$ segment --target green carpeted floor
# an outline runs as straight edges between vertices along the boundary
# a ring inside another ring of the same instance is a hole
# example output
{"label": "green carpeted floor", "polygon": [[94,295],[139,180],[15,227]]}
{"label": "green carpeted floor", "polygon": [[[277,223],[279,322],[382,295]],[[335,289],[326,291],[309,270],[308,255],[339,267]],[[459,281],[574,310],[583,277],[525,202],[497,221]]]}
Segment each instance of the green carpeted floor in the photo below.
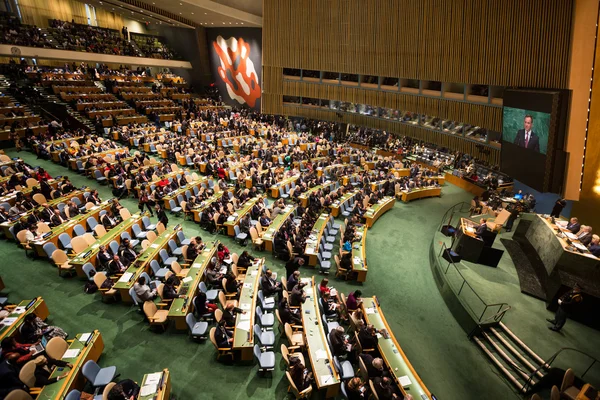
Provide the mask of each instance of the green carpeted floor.
{"label": "green carpeted floor", "polygon": [[[365,296],[377,295],[387,319],[400,344],[428,388],[441,400],[506,399],[518,397],[466,336],[447,308],[436,287],[429,264],[429,246],[443,214],[449,207],[461,201],[469,201],[472,196],[455,186],[445,185],[442,198],[427,199],[408,204],[398,203],[369,230],[367,242],[368,278],[365,284],[348,283],[329,278],[335,287],[345,293],[360,287]],[[287,385],[284,373],[284,365],[276,345],[278,363],[272,377],[259,377],[255,366],[248,364],[226,365],[215,361],[215,351],[210,342],[198,344],[190,340],[186,333],[180,333],[171,328],[165,333],[151,332],[137,310],[124,304],[103,304],[98,295],[88,295],[83,292],[84,281],[76,278],[60,278],[55,269],[46,260],[30,261],[13,242],[0,242],[0,256],[3,260],[0,272],[13,302],[42,295],[50,308],[50,321],[72,334],[99,329],[105,340],[105,349],[100,361],[101,365],[116,365],[121,376],[140,381],[144,374],[167,368],[171,369],[173,393],[180,399],[280,399],[286,397]],[[20,156],[32,165],[41,165],[53,176],[68,174],[76,186],[88,185],[96,187],[95,183],[51,162],[36,160],[32,154],[8,152],[12,156]],[[198,234],[207,239],[209,235],[192,222],[170,217],[170,226],[182,222],[187,237]],[[265,256],[270,267],[279,273],[283,272],[283,264],[265,253],[259,254]],[[218,236],[233,251],[241,252],[242,248],[226,237]],[[138,208],[135,200],[123,200],[123,204],[133,211]],[[99,187],[102,198],[112,197],[108,187]],[[304,277],[311,275],[314,270],[307,268],[301,271]]]}

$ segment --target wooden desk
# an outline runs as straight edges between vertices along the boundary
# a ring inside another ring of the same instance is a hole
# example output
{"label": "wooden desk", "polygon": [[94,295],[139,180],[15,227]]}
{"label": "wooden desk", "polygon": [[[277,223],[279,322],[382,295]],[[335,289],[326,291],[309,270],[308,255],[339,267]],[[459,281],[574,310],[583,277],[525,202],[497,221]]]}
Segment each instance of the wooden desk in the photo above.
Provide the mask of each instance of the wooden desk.
{"label": "wooden desk", "polygon": [[263,235],[262,239],[265,245],[265,251],[273,251],[273,242],[276,235],[279,230],[283,224],[290,216],[295,211],[296,207],[291,205],[287,205],[282,214],[277,215],[277,217],[273,220],[271,224]]}
{"label": "wooden desk", "polygon": [[327,213],[322,213],[316,221],[310,234],[306,241],[305,251],[305,255],[308,255],[308,265],[313,267],[317,265],[318,261],[317,255],[319,254],[319,248],[322,236],[327,224],[332,217]]}
{"label": "wooden desk", "polygon": [[133,300],[130,295],[129,291],[143,272],[149,273],[150,269],[150,262],[153,260],[158,260],[160,250],[167,249],[168,241],[175,238],[179,230],[167,229],[157,237],[155,241],[139,254],[137,258],[127,269],[120,278],[114,285],[113,288],[119,291],[122,300],[127,303],[133,303]]}
{"label": "wooden desk", "polygon": [[357,276],[357,282],[364,282],[366,281],[368,269],[366,255],[366,241],[367,233],[368,229],[366,225],[360,226],[362,227],[357,227],[356,232],[361,237],[360,241],[353,243],[352,250],[352,267],[353,271]]}
{"label": "wooden desk", "polygon": [[[326,398],[331,398],[337,396],[341,381],[336,369],[332,367],[334,363],[332,354],[326,338],[318,303],[319,294],[313,278],[309,280],[301,279],[309,284],[304,289],[307,295],[305,302],[302,305],[302,324],[308,352],[317,388],[324,391]],[[317,356],[324,351],[327,357],[323,359]]]}
{"label": "wooden desk", "polygon": [[367,227],[372,227],[377,220],[386,212],[394,207],[396,200],[395,198],[390,196],[386,196],[370,207],[366,211],[364,215],[366,220]]}
{"label": "wooden desk", "polygon": [[[53,208],[58,204],[62,202],[64,203],[76,197],[84,204],[83,197],[83,191],[77,190],[65,196],[55,199],[48,201],[48,205]],[[10,228],[14,226],[22,217],[19,218],[11,222],[5,222],[0,225],[4,233],[6,238],[15,239],[10,232]],[[28,216],[33,212],[37,210],[41,210],[42,209],[41,205],[30,210],[26,213],[24,213],[23,217]],[[15,235],[19,232],[15,232]]]}
{"label": "wooden desk", "polygon": [[[10,204],[11,206],[15,204],[16,196],[18,192],[20,192],[24,194],[24,195],[31,194],[33,189],[29,187],[25,187],[20,190],[21,191],[15,191],[4,196],[0,197],[0,203],[6,202]],[[58,181],[54,179],[50,179],[47,181],[53,190],[57,188],[58,184]],[[35,186],[39,188],[39,184]]]}
{"label": "wooden desk", "polygon": [[[178,189],[167,196],[163,197],[164,208],[167,210],[171,210],[169,201],[174,199],[177,204],[177,195],[184,195],[186,191],[193,191],[193,187],[201,188],[202,184],[207,184],[207,179],[203,177],[197,180],[187,184],[187,185]],[[215,191],[219,190],[215,187]],[[184,200],[185,202],[185,195]]]}
{"label": "wooden desk", "polygon": [[249,213],[254,205],[260,200],[262,200],[262,196],[258,196],[253,198],[246,201],[241,209],[236,211],[235,214],[229,217],[227,221],[223,224],[227,229],[227,235],[234,237],[235,235],[235,226],[238,226],[240,221],[245,215]]}
{"label": "wooden desk", "polygon": [[78,254],[75,258],[71,259],[70,264],[74,266],[78,276],[85,277],[85,274],[82,269],[82,266],[88,262],[95,266],[96,264],[96,259],[100,246],[103,245],[108,246],[111,241],[114,240],[120,244],[121,240],[121,233],[126,232],[131,233],[131,228],[134,223],[141,223],[142,215],[138,213],[131,216],[131,217],[123,221],[105,234],[102,238],[98,239],[95,243],[87,247],[82,253]]}
{"label": "wooden desk", "polygon": [[[141,390],[137,398],[139,400],[170,400],[171,382],[171,378],[170,373],[168,369],[164,369],[163,371],[156,373],[162,375],[157,386],[157,391],[142,397]],[[145,374],[142,380],[140,387],[144,387],[151,375],[156,375],[154,374]]]}
{"label": "wooden desk", "polygon": [[[363,313],[366,320],[367,324],[372,324],[377,330],[381,330],[385,329],[389,334],[388,340],[381,336],[378,341],[378,347],[381,355],[392,375],[392,380],[398,385],[404,396],[409,393],[416,399],[431,400],[431,394],[416,372],[397,341],[390,328],[374,296],[373,298],[364,298],[362,303]],[[407,376],[411,382],[410,386],[403,388],[399,383],[399,377]]]}
{"label": "wooden desk", "polygon": [[247,361],[252,360],[253,356],[255,312],[261,272],[264,261],[263,259],[257,259],[247,270],[244,279],[238,302],[238,307],[247,313],[245,314],[238,314],[236,318],[236,323],[234,329],[234,339],[232,348],[237,351],[240,351],[242,360]]}
{"label": "wooden desk", "polygon": [[126,154],[128,157],[130,154],[129,150],[126,146],[125,148],[120,148],[112,149],[92,154],[87,156],[74,158],[69,158],[69,168],[78,172],[77,161],[81,161],[84,164],[91,157],[102,158],[102,159],[108,155],[116,156],[118,154]]}
{"label": "wooden desk", "polygon": [[193,219],[194,221],[199,223],[200,221],[200,214],[205,211],[208,207],[210,205],[216,201],[219,201],[225,192],[219,192],[215,193],[209,198],[204,201],[204,205],[196,207],[192,209]]}
{"label": "wooden desk", "polygon": [[[74,366],[69,371],[67,377],[52,384],[44,386],[36,398],[40,400],[46,399],[61,400],[73,389],[83,390],[85,383],[85,379],[82,373],[83,366],[88,360],[98,361],[104,348],[103,338],[99,331],[90,332],[90,338],[84,342],[80,341],[84,334],[77,334],[74,339],[69,344],[69,350],[79,350],[78,356],[71,358],[62,358],[62,360],[70,363]],[[65,373],[55,368],[50,378],[57,377]]]}
{"label": "wooden desk", "polygon": [[338,200],[335,201],[331,206],[332,214],[334,217],[338,217],[341,213],[340,209],[341,209],[342,205],[348,201],[352,201],[352,200],[356,195],[359,192],[356,190],[351,192],[347,193]]}
{"label": "wooden desk", "polygon": [[86,229],[86,222],[89,217],[92,217],[99,221],[99,215],[101,211],[110,209],[112,202],[107,200],[102,203],[98,206],[95,206],[86,212],[70,219],[64,223],[51,229],[50,235],[44,238],[32,242],[32,246],[35,250],[37,255],[41,257],[47,257],[47,255],[43,248],[44,245],[48,243],[53,243],[58,249],[58,237],[63,233],[67,233],[71,238],[74,237],[74,230],[75,225],[80,224]]}
{"label": "wooden desk", "polygon": [[437,196],[437,197],[441,196],[441,187],[431,187],[429,188],[416,189],[412,189],[408,192],[404,191],[401,191],[401,200],[404,202],[409,202],[413,200],[431,197]]}
{"label": "wooden desk", "polygon": [[299,175],[296,175],[282,180],[269,188],[271,196],[271,197],[275,198],[279,198],[280,192],[280,188],[285,188],[286,185],[291,185],[291,183],[296,181],[299,177]]}
{"label": "wooden desk", "polygon": [[175,320],[175,326],[177,330],[183,330],[187,329],[185,318],[188,313],[193,311],[193,304],[192,302],[198,291],[198,286],[204,275],[204,272],[212,257],[216,255],[218,244],[221,242],[217,241],[205,241],[206,247],[197,257],[191,267],[186,278],[182,280],[178,289],[178,293],[186,292],[184,297],[173,299],[168,314],[168,320]]}
{"label": "wooden desk", "polygon": [[317,191],[321,189],[325,189],[330,188],[332,191],[335,186],[336,186],[337,182],[327,181],[322,185],[318,185],[314,187],[309,189],[297,197],[300,199],[302,207],[308,207],[308,202],[310,194]]}
{"label": "wooden desk", "polygon": [[445,172],[445,180],[450,183],[455,185],[477,196],[481,196],[486,189],[477,185],[453,174]]}
{"label": "wooden desk", "polygon": [[16,320],[9,325],[0,324],[0,341],[7,337],[11,337],[18,334],[18,330],[23,323],[26,315],[33,313],[42,320],[46,320],[49,314],[48,308],[43,298],[39,297],[31,300],[22,300],[7,318],[16,318]]}

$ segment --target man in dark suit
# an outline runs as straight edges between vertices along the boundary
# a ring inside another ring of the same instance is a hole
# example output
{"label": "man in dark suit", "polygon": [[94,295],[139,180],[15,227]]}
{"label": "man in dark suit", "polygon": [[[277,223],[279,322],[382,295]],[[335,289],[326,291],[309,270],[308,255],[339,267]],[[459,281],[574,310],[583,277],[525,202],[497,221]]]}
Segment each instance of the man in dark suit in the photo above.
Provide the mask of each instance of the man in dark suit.
{"label": "man in dark suit", "polygon": [[9,393],[13,390],[18,389],[25,389],[25,385],[20,381],[19,376],[19,371],[16,365],[16,360],[21,356],[17,353],[12,353],[7,356],[0,364],[0,398],[4,398]]}
{"label": "man in dark suit", "polygon": [[373,378],[373,386],[379,400],[388,400],[399,399],[398,395],[394,392],[394,388],[392,387],[390,378],[386,377],[382,378]]}
{"label": "man in dark suit", "polygon": [[570,219],[570,220],[566,227],[567,230],[574,234],[578,232],[580,230],[581,226],[582,225],[578,222],[578,218],[574,217]]}
{"label": "man in dark suit", "polygon": [[367,372],[369,378],[372,379],[376,377],[381,377],[389,375],[383,366],[383,360],[380,358],[374,358],[372,355],[365,353],[359,355],[365,365]]}
{"label": "man in dark suit", "polygon": [[594,256],[599,257],[600,257],[600,236],[594,234],[588,247],[588,249]]}
{"label": "man in dark suit", "polygon": [[590,243],[592,239],[592,228],[593,227],[589,226],[582,225],[580,230],[577,234],[578,239],[584,246],[588,246]]}
{"label": "man in dark suit", "polygon": [[105,230],[109,230],[113,228],[117,225],[117,222],[113,216],[111,211],[107,209],[107,213],[102,216],[100,220],[101,224],[107,229]]}
{"label": "man in dark suit", "polygon": [[101,245],[99,248],[98,256],[97,257],[101,267],[106,268],[109,262],[113,259],[113,255],[111,249],[105,246],[106,245]]}
{"label": "man in dark suit", "polygon": [[136,260],[137,254],[131,245],[130,240],[125,238],[122,243],[119,247],[118,253],[121,258],[123,263],[128,266]]}
{"label": "man in dark suit", "polygon": [[115,275],[125,271],[127,268],[125,264],[123,264],[123,263],[118,255],[114,255],[113,260],[108,263],[107,267],[107,271],[108,275]]}
{"label": "man in dark suit", "polygon": [[273,279],[272,270],[268,269],[265,274],[265,275],[262,279],[261,287],[264,294],[267,297],[275,295],[280,295],[283,290],[281,283]]}
{"label": "man in dark suit", "polygon": [[532,130],[533,126],[533,117],[530,115],[526,115],[524,119],[524,129],[519,130],[513,144],[538,152],[540,152],[539,141],[539,136]]}
{"label": "man in dark suit", "polygon": [[65,215],[61,215],[63,214],[57,209],[55,209],[53,215],[50,220],[50,224],[53,228],[60,225],[68,220]]}
{"label": "man in dark suit", "polygon": [[486,233],[488,229],[487,226],[487,221],[485,218],[481,218],[483,219],[480,219],[480,224],[477,228],[476,232],[476,236],[481,237]]}

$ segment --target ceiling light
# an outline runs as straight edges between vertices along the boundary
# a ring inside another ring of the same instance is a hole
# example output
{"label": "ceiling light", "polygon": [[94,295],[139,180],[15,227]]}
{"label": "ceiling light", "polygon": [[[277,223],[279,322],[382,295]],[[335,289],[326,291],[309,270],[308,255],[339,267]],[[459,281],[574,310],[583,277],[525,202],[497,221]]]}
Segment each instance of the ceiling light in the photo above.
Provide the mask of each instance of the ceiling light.
{"label": "ceiling light", "polygon": [[221,23],[224,24],[225,24],[225,22]]}
{"label": "ceiling light", "polygon": [[241,25],[245,24],[243,23],[242,21]]}
{"label": "ceiling light", "polygon": [[192,15],[194,15],[194,12],[191,12]]}
{"label": "ceiling light", "polygon": [[203,13],[206,15],[207,15],[207,13]]}

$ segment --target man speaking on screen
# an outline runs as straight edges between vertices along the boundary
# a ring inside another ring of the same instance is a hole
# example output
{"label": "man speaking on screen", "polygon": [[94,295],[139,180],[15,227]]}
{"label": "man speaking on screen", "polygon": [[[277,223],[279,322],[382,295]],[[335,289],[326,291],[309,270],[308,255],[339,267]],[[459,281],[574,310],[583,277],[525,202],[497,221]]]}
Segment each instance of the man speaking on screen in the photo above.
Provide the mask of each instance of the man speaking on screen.
{"label": "man speaking on screen", "polygon": [[514,143],[516,145],[538,152],[540,151],[539,142],[539,137],[533,130],[533,117],[530,115],[526,115],[524,118],[524,129],[518,130]]}

